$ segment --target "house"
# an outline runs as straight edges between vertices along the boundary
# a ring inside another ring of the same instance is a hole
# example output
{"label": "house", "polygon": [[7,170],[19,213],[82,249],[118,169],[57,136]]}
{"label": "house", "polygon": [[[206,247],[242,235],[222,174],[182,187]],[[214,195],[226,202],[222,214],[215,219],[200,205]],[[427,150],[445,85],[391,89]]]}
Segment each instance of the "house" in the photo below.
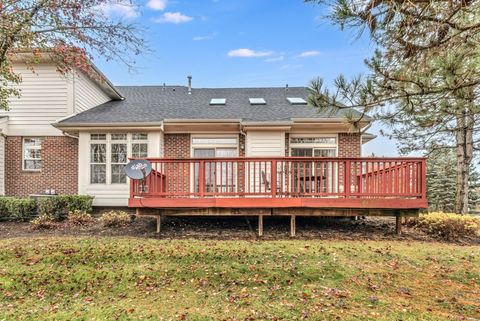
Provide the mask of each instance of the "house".
{"label": "house", "polygon": [[[98,81],[78,72],[66,77],[57,73],[54,65],[47,62],[35,67],[35,74],[19,63],[13,67],[22,74],[21,98],[12,98],[9,111],[3,112],[1,120],[0,164],[5,170],[0,180],[5,195],[27,196],[53,190],[62,194],[93,194],[95,206],[128,206],[137,208],[139,214],[182,215],[236,215],[254,211],[255,215],[290,215],[294,224],[295,215],[357,215],[361,212],[373,215],[409,215],[426,206],[425,189],[425,160],[421,158],[361,158],[362,145],[375,137],[363,133],[372,120],[368,117],[362,118],[360,132],[351,132],[344,115],[357,111],[346,109],[319,112],[307,104],[308,90],[302,87],[254,88],[193,88],[191,76],[187,86],[114,86],[108,81]],[[132,181],[125,175],[124,168],[130,158],[146,158],[152,163],[153,171],[144,181]]]}

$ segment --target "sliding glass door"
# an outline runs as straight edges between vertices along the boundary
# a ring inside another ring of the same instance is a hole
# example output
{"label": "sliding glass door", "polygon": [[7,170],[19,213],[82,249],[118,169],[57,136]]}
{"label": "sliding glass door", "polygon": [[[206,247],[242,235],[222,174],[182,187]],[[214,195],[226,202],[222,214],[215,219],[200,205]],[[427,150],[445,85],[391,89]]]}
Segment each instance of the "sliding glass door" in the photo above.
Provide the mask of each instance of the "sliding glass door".
{"label": "sliding glass door", "polygon": [[[205,161],[205,192],[227,193],[236,191],[236,183],[237,173],[236,175],[237,163],[225,160],[217,160]],[[193,158],[207,158],[211,159],[216,158],[226,158],[237,157],[237,148],[224,148],[220,147],[218,148],[194,148],[193,153]],[[194,182],[195,192],[199,192],[200,180],[200,170],[197,164],[195,168]]]}

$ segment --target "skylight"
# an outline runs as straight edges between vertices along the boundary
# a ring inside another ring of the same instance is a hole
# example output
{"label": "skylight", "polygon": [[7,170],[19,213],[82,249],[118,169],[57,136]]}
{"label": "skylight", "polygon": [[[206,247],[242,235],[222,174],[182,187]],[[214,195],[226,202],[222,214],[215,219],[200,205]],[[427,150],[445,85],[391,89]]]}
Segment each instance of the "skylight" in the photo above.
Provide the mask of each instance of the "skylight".
{"label": "skylight", "polygon": [[265,99],[263,98],[249,98],[249,101],[251,105],[265,105],[266,103]]}
{"label": "skylight", "polygon": [[224,98],[213,98],[212,100],[211,98],[210,105],[226,105],[226,99]]}
{"label": "skylight", "polygon": [[297,97],[287,97],[287,101],[288,100],[290,104],[295,105],[303,105],[307,104],[307,101],[305,99]]}

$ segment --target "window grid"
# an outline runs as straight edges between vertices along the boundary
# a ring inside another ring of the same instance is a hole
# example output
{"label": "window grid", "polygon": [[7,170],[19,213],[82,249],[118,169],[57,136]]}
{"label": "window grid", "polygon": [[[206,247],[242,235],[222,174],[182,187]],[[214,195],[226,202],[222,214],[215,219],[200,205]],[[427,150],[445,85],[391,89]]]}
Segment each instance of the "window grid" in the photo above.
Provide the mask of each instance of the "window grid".
{"label": "window grid", "polygon": [[23,170],[30,171],[40,171],[43,165],[42,154],[42,147],[43,139],[38,137],[34,138],[23,138],[23,159],[22,164]]}
{"label": "window grid", "polygon": [[124,167],[128,162],[128,157],[148,157],[148,133],[112,133],[110,134],[90,134],[90,148],[91,152],[90,161],[90,180],[91,184],[127,184],[127,178],[124,172]]}

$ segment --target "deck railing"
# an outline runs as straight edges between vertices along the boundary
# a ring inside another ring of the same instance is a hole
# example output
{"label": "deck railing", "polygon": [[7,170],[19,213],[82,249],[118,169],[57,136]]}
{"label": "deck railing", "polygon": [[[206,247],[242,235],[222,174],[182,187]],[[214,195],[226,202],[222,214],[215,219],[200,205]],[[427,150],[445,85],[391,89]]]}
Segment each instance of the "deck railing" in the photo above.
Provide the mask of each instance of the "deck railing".
{"label": "deck railing", "polygon": [[266,158],[165,159],[161,158],[147,158],[152,164],[153,170],[143,183],[139,181],[131,181],[131,197],[186,198],[253,198],[257,197],[270,198],[369,198],[426,199],[426,166],[424,158],[323,158],[301,157],[270,157]]}

